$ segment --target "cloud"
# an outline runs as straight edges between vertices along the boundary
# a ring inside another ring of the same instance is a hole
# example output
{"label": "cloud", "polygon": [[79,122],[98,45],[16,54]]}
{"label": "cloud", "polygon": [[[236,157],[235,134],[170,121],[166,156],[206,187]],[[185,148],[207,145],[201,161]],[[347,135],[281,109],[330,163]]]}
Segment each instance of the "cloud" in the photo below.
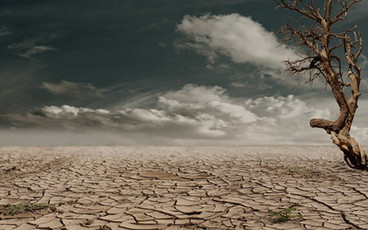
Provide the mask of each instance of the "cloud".
{"label": "cloud", "polygon": [[256,89],[257,90],[269,90],[273,88],[273,86],[269,85],[264,82],[260,81],[255,84],[254,82],[250,82],[246,80],[244,80],[241,82],[237,81],[231,82],[230,86],[232,86],[234,88],[238,88],[248,90]]}
{"label": "cloud", "polygon": [[56,95],[61,95],[80,98],[81,97],[102,97],[103,95],[103,90],[97,88],[93,85],[90,83],[71,82],[69,81],[64,80],[59,83],[57,83],[43,82],[41,88],[45,89],[46,90],[50,93]]}
{"label": "cloud", "polygon": [[[116,144],[122,144],[126,138],[133,141],[129,144],[144,144],[151,140],[148,144],[235,144],[239,145],[250,144],[278,144],[323,143],[329,138],[322,131],[309,128],[309,119],[313,117],[330,118],[330,112],[326,109],[316,109],[294,96],[281,97],[262,97],[254,99],[234,98],[229,96],[224,88],[216,86],[201,86],[189,84],[176,91],[170,91],[158,97],[156,106],[149,108],[128,108],[115,111],[104,109],[96,109],[77,107],[67,105],[59,106],[46,106],[32,111],[27,114],[13,114],[1,115],[0,119],[3,129],[10,128],[14,130],[40,130],[84,133],[88,135],[96,132],[101,133],[105,132],[109,137],[113,132],[122,141],[116,140]],[[142,139],[133,139],[138,136]]]}
{"label": "cloud", "polygon": [[0,26],[0,37],[12,34],[12,32],[7,29],[8,28],[4,26]]}
{"label": "cloud", "polygon": [[282,62],[289,59],[297,59],[297,51],[279,43],[275,35],[267,30],[259,23],[254,21],[251,17],[246,17],[235,13],[227,15],[213,15],[207,14],[200,17],[186,15],[177,27],[178,31],[185,33],[192,41],[181,45],[181,47],[194,49],[198,53],[207,57],[210,62],[214,62],[219,55],[229,56],[234,63],[246,63],[275,70],[281,69],[284,67]]}
{"label": "cloud", "polygon": [[56,49],[52,47],[48,46],[44,46],[40,45],[42,46],[36,46],[28,48],[30,49],[25,50],[25,52],[23,53],[19,53],[18,55],[26,58],[30,58],[32,56],[36,54],[41,53],[48,51],[55,51]]}
{"label": "cloud", "polygon": [[13,49],[17,52],[17,56],[18,55],[25,58],[33,58],[31,57],[37,54],[42,53],[49,51],[56,51],[56,48],[55,48],[51,46],[43,45],[46,41],[44,38],[40,37],[34,37],[36,38],[27,39],[19,43],[14,43],[8,46],[8,49]]}

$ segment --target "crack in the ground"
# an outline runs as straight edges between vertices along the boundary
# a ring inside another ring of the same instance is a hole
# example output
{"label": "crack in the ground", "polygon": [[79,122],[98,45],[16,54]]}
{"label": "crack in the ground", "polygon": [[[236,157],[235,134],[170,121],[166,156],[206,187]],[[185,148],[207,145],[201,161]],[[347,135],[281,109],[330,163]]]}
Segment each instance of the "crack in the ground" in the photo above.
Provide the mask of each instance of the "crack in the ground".
{"label": "crack in the ground", "polygon": [[367,230],[364,228],[362,228],[357,225],[353,223],[349,220],[348,219],[346,216],[347,215],[343,212],[341,212],[341,216],[345,223],[346,223],[359,230]]}
{"label": "crack in the ground", "polygon": [[354,191],[360,194],[366,198],[367,200],[368,198],[368,196],[367,195],[356,188],[352,188]]}
{"label": "crack in the ground", "polygon": [[326,207],[333,211],[340,213],[340,215],[346,224],[347,224],[355,228],[360,230],[360,229],[364,230],[364,228],[362,228],[348,220],[345,213],[341,211],[337,210],[331,206],[325,203],[314,198],[303,195],[292,193],[290,193],[290,194],[298,196],[303,197],[310,200],[325,206]]}
{"label": "crack in the ground", "polygon": [[212,200],[218,202],[222,203],[226,203],[230,204],[239,205],[246,208],[250,208],[252,211],[253,212],[258,212],[261,211],[257,209],[252,207],[253,206],[248,205],[250,206],[248,206],[240,202],[226,200],[215,198]]}

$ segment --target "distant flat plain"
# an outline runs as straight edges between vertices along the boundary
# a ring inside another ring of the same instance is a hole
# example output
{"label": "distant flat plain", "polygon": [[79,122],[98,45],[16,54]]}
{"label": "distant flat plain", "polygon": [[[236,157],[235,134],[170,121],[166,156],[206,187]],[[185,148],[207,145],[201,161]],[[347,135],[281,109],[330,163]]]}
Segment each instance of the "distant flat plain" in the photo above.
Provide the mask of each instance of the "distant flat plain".
{"label": "distant flat plain", "polygon": [[[0,229],[249,229],[368,229],[368,173],[351,169],[344,163],[342,154],[335,146],[139,146],[41,147],[5,147],[0,147]],[[10,216],[7,210],[17,205],[30,203],[45,204],[46,208],[16,213]]]}

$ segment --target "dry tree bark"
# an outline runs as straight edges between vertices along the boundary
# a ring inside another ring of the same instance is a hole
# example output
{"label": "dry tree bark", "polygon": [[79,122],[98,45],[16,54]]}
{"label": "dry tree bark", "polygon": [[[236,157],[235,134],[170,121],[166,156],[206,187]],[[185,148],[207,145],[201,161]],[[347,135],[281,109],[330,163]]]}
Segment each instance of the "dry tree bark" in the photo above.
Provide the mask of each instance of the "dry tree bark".
{"label": "dry tree bark", "polygon": [[[344,154],[344,158],[347,164],[352,168],[368,170],[368,157],[365,151],[350,134],[350,131],[355,114],[358,107],[358,100],[361,95],[360,89],[361,73],[361,68],[358,63],[358,59],[362,52],[363,48],[363,40],[361,34],[356,32],[357,26],[351,28],[340,32],[335,32],[335,25],[345,20],[351,7],[362,0],[319,0],[315,2],[314,0],[274,0],[278,8],[284,8],[298,13],[308,20],[308,24],[300,27],[295,27],[288,23],[283,26],[280,32],[286,35],[286,42],[294,41],[299,45],[304,47],[308,50],[308,54],[298,60],[292,60],[286,61],[287,71],[291,74],[308,73],[308,80],[309,84],[318,78],[322,78],[331,89],[335,99],[340,109],[340,113],[337,119],[333,121],[322,119],[311,119],[310,126],[314,128],[321,128],[331,135],[332,140],[341,150]],[[342,71],[342,66],[346,66],[347,70],[345,75]],[[346,93],[346,88],[351,88],[350,93]]]}

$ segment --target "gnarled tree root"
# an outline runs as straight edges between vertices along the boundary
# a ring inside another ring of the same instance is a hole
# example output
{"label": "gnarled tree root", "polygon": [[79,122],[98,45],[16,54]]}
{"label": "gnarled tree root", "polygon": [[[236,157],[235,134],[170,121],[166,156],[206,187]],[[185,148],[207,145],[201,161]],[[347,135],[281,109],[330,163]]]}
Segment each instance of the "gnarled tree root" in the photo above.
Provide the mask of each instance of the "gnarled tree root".
{"label": "gnarled tree root", "polygon": [[329,134],[331,134],[331,139],[333,143],[337,145],[344,154],[344,159],[348,166],[355,169],[368,170],[368,156],[362,146],[358,144],[356,140],[352,137],[345,137],[344,135],[340,134],[341,133],[337,134],[333,131]]}

